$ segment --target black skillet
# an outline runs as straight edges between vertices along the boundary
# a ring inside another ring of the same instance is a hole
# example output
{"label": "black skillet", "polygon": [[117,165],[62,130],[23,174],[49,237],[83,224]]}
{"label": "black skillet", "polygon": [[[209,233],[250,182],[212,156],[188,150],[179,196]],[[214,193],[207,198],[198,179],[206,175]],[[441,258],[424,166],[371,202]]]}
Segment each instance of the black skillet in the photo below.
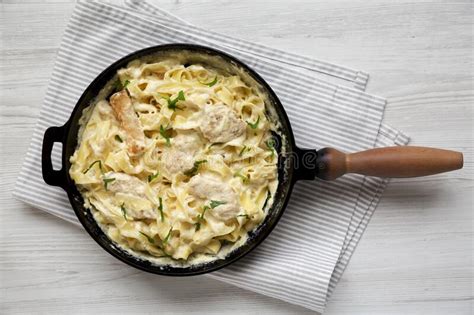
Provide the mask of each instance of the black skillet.
{"label": "black skillet", "polygon": [[[186,44],[170,44],[147,48],[130,54],[109,66],[88,86],[78,101],[68,121],[64,126],[47,128],[44,136],[42,152],[42,173],[46,184],[62,187],[67,193],[71,204],[80,222],[95,241],[108,252],[125,263],[142,270],[161,275],[182,276],[197,275],[217,270],[234,262],[248,253],[264,240],[275,226],[286,208],[294,183],[298,180],[312,180],[316,177],[327,180],[334,179],[346,173],[356,173],[373,176],[386,177],[408,177],[428,175],[462,168],[462,154],[457,152],[437,149],[416,147],[394,147],[370,150],[346,155],[334,149],[326,148],[317,151],[313,149],[301,149],[296,146],[289,120],[281,103],[271,88],[258,74],[236,58],[217,50],[208,47]],[[271,207],[262,224],[249,234],[248,241],[227,255],[225,259],[220,259],[205,263],[183,267],[159,266],[130,254],[114,244],[103,232],[94,219],[90,211],[84,207],[84,200],[69,175],[70,164],[69,159],[74,152],[77,145],[78,123],[84,109],[89,106],[106,84],[115,78],[118,69],[126,67],[130,61],[152,55],[189,52],[189,63],[216,61],[216,64],[227,64],[230,70],[239,68],[254,81],[256,85],[268,95],[269,105],[275,110],[271,118],[280,122],[276,139],[278,155],[279,184]],[[53,171],[50,152],[55,142],[62,142],[62,169]]]}

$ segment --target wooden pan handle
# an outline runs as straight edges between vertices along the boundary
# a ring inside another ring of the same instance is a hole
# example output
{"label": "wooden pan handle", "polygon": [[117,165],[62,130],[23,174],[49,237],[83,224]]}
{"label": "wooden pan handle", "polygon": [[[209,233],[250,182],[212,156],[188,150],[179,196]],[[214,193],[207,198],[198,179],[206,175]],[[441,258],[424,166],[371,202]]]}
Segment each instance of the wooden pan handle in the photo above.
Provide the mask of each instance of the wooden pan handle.
{"label": "wooden pan handle", "polygon": [[425,147],[405,146],[378,148],[350,154],[346,154],[335,149],[329,148],[325,148],[318,151],[317,164],[317,177],[326,180],[331,180],[347,173],[354,173],[371,176],[384,177],[395,177],[395,178],[424,176],[456,170],[463,167],[463,155],[459,152]]}

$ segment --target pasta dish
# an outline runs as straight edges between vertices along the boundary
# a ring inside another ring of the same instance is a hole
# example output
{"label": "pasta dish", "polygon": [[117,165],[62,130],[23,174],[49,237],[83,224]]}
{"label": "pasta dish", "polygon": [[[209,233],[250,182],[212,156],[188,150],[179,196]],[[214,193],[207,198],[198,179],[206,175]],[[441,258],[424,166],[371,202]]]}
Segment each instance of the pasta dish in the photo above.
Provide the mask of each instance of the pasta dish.
{"label": "pasta dish", "polygon": [[262,223],[271,205],[278,183],[278,156],[272,134],[275,129],[267,114],[266,97],[256,88],[245,82],[239,75],[202,63],[185,64],[180,58],[169,57],[154,61],[135,60],[117,72],[117,80],[108,84],[108,97],[99,97],[83,112],[77,147],[71,159],[70,175],[84,198],[85,207],[89,209],[105,234],[118,245],[133,253],[160,263],[186,264],[220,258],[228,251],[242,245],[245,241],[248,233]]}

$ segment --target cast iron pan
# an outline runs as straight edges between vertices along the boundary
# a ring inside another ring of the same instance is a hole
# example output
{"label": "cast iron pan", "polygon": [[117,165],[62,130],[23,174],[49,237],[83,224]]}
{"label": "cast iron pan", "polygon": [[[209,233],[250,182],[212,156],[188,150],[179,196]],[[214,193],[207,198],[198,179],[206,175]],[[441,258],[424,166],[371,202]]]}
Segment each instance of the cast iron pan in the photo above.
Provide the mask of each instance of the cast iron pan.
{"label": "cast iron pan", "polygon": [[[317,151],[313,149],[301,149],[295,146],[294,136],[288,118],[280,101],[269,85],[254,71],[237,59],[225,53],[208,47],[186,44],[170,44],[151,47],[132,53],[109,66],[88,86],[78,101],[68,121],[64,126],[47,128],[44,136],[42,152],[42,173],[46,184],[62,187],[67,193],[71,204],[80,222],[95,241],[108,252],[125,263],[142,270],[160,275],[181,276],[197,275],[217,270],[234,262],[251,251],[266,238],[277,223],[287,205],[294,183],[298,180],[312,180],[316,177],[326,180],[332,180],[346,173],[355,173],[383,177],[408,177],[428,175],[462,168],[463,162],[462,153],[438,149],[415,147],[394,147],[375,149],[347,155],[334,149],[326,148]],[[244,70],[268,96],[270,106],[274,108],[273,120],[279,120],[279,130],[274,135],[277,144],[276,148],[279,153],[278,170],[279,184],[271,207],[262,224],[249,234],[248,242],[229,253],[225,258],[201,264],[182,267],[160,266],[134,256],[114,244],[102,231],[94,219],[90,211],[84,207],[84,200],[69,175],[70,164],[69,159],[77,146],[78,122],[84,109],[89,106],[106,84],[115,78],[117,70],[126,66],[130,61],[152,55],[174,53],[185,52],[192,56],[190,63],[203,59],[219,61]],[[53,171],[50,152],[55,142],[62,142],[62,169]]]}

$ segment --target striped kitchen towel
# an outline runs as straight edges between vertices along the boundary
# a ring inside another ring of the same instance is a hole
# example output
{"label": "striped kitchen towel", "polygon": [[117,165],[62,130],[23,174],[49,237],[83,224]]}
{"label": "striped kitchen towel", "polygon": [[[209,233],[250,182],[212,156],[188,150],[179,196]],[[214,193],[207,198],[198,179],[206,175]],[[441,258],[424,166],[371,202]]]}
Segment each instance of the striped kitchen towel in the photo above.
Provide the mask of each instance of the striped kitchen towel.
{"label": "striped kitchen towel", "polygon": [[[140,1],[127,1],[120,6],[96,2],[78,2],[64,34],[38,121],[14,191],[16,197],[36,207],[79,225],[63,190],[43,183],[41,172],[41,145],[44,132],[49,126],[57,126],[65,123],[83,90],[107,66],[126,54],[148,46],[176,42],[208,45],[236,56],[255,70],[272,86],[282,102],[289,116],[299,146],[313,148],[332,146],[349,152],[380,146],[405,144],[408,140],[402,133],[381,123],[386,103],[385,99],[363,92],[368,78],[366,73],[309,58],[287,53],[200,29],[150,4]],[[332,182],[308,181],[297,184],[285,213],[274,231],[254,252],[232,265],[207,276],[250,290],[322,312],[372,214],[387,183],[382,179],[351,175]],[[334,77],[353,86],[327,82],[320,75]],[[53,151],[53,164],[60,165],[60,152]]]}
{"label": "striped kitchen towel", "polygon": [[141,0],[125,0],[125,6],[140,11],[140,13],[147,16],[160,23],[165,23],[179,29],[184,32],[191,32],[196,36],[226,46],[236,49],[250,52],[254,55],[267,59],[276,61],[283,64],[323,74],[349,82],[355,89],[365,90],[369,77],[367,73],[360,70],[356,70],[315,59],[267,47],[256,43],[234,38],[195,26],[175,15],[158,7]]}

